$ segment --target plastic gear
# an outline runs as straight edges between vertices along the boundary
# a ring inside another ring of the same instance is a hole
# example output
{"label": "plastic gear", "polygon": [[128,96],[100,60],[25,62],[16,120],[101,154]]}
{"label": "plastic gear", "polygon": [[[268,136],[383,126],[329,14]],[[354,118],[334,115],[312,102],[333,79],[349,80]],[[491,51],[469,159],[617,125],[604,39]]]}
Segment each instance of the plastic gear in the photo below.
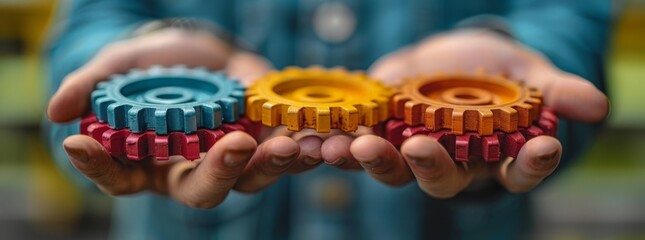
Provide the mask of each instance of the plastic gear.
{"label": "plastic gear", "polygon": [[314,128],[318,132],[328,132],[332,129],[338,128],[348,132],[357,131],[358,125],[373,126],[388,119],[389,115],[388,102],[393,90],[374,80],[368,78],[365,74],[357,72],[351,73],[343,69],[333,69],[327,70],[315,67],[305,69],[299,68],[288,68],[283,71],[270,73],[250,87],[247,92],[247,116],[253,121],[261,121],[265,126],[275,127],[279,125],[286,125],[291,131],[299,131],[305,128]]}
{"label": "plastic gear", "polygon": [[163,67],[154,65],[147,70],[135,69],[124,75],[113,75],[110,81],[100,82],[92,95],[92,103],[93,111],[100,122],[107,122],[111,128],[118,129],[129,128],[132,132],[141,133],[152,129],[158,134],[167,134],[172,131],[182,131],[186,133],[194,133],[198,128],[217,129],[223,122],[235,122],[244,111],[244,87],[238,82],[230,79],[220,73],[210,72],[204,68],[188,68],[184,66]]}
{"label": "plastic gear", "polygon": [[404,119],[405,123],[411,126],[423,124],[431,131],[439,131],[443,129],[450,129],[452,134],[461,135],[468,131],[475,131],[482,136],[492,135],[494,131],[502,131],[508,133],[514,132],[520,127],[528,127],[539,118],[542,94],[535,88],[523,86],[520,82],[510,81],[505,77],[487,74],[481,71],[474,74],[460,73],[443,73],[430,76],[416,77],[407,81],[392,98],[392,106],[394,118]]}
{"label": "plastic gear", "polygon": [[260,130],[260,125],[252,122],[245,118],[239,119],[238,123],[223,123],[218,130],[200,128],[194,134],[187,134],[183,132],[171,132],[167,135],[158,135],[152,130],[146,131],[142,133],[135,133],[131,132],[127,129],[113,129],[108,124],[99,122],[94,114],[89,114],[81,120],[81,134],[87,135],[93,138],[102,144],[105,149],[113,156],[120,157],[124,156],[131,160],[141,160],[148,157],[156,157],[157,160],[168,160],[170,156],[176,155],[180,155],[189,160],[200,159],[200,152],[205,152],[209,150],[211,146],[229,132],[236,131],[244,131],[253,136],[257,136]]}
{"label": "plastic gear", "polygon": [[383,136],[396,146],[400,146],[406,139],[414,135],[426,135],[437,139],[454,158],[456,161],[465,162],[474,156],[483,158],[486,162],[494,162],[499,161],[501,157],[517,157],[520,149],[528,140],[541,135],[556,136],[558,119],[554,113],[549,109],[543,108],[538,121],[534,124],[528,127],[520,127],[517,132],[507,133],[500,131],[495,131],[493,135],[483,136],[475,132],[467,132],[461,135],[457,135],[449,130],[432,131],[422,125],[410,127],[404,122],[400,120],[390,120],[384,125],[384,129],[377,129],[376,132]]}

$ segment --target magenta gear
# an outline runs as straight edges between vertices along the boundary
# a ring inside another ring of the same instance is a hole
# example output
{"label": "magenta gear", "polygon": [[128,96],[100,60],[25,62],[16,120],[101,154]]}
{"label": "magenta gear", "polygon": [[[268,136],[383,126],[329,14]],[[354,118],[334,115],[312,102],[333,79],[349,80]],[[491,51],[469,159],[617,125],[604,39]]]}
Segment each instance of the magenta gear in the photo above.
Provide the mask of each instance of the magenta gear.
{"label": "magenta gear", "polygon": [[260,130],[260,124],[249,121],[247,118],[241,118],[235,123],[224,123],[219,128],[214,130],[202,128],[198,129],[195,133],[187,134],[183,132],[171,132],[167,135],[157,135],[154,130],[149,130],[142,133],[134,133],[126,129],[111,129],[108,124],[99,122],[94,114],[89,114],[81,120],[81,134],[90,136],[102,144],[105,149],[114,157],[125,156],[131,160],[141,160],[147,157],[156,157],[157,160],[168,160],[170,156],[176,155],[180,155],[189,160],[200,159],[200,152],[205,152],[226,134],[235,131],[244,131],[248,133],[252,136],[257,136]]}
{"label": "magenta gear", "polygon": [[467,132],[461,135],[455,135],[449,130],[441,130],[434,132],[422,125],[411,127],[401,120],[391,120],[385,124],[382,129],[376,129],[376,133],[387,139],[396,146],[400,146],[406,139],[414,135],[425,135],[435,138],[454,157],[455,161],[466,162],[470,157],[474,156],[483,158],[487,162],[497,162],[504,156],[516,158],[521,148],[528,140],[541,135],[556,136],[558,119],[552,110],[543,108],[540,118],[531,126],[527,128],[519,128],[517,132],[507,133],[500,131],[495,131],[493,135],[487,136],[482,136],[475,132]]}

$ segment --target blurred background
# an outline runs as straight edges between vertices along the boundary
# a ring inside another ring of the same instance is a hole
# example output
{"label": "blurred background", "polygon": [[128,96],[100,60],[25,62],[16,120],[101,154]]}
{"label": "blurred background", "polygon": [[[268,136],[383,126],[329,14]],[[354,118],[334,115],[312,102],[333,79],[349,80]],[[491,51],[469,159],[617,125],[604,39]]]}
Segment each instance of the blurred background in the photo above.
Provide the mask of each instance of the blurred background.
{"label": "blurred background", "polygon": [[[42,140],[40,126],[47,100],[44,83],[47,63],[41,58],[43,48],[50,30],[50,23],[57,0],[0,0],[0,152],[3,156],[0,160],[0,231],[2,238],[39,239],[106,239],[110,223],[111,199],[101,194],[83,192],[60,173],[53,163]],[[612,110],[607,126],[588,153],[576,165],[553,180],[535,194],[537,212],[537,239],[645,239],[645,110],[643,93],[645,89],[645,22],[645,0],[631,0],[625,2],[625,11],[618,20],[613,39],[613,47],[608,61],[609,73],[608,91],[612,104]]]}

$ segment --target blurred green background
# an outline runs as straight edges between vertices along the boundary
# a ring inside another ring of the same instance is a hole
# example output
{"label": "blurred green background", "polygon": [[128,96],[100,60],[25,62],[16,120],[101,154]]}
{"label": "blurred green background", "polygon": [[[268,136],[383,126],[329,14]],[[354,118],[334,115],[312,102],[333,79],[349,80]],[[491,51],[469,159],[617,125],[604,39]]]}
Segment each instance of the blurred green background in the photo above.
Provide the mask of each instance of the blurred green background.
{"label": "blurred green background", "polygon": [[[110,223],[111,199],[98,193],[82,192],[56,169],[42,141],[42,136],[39,128],[46,103],[44,80],[47,76],[46,63],[42,58],[42,46],[46,44],[51,17],[57,1],[53,0],[0,0],[0,152],[3,156],[0,160],[0,231],[2,239],[67,239],[71,238],[94,239],[106,239]],[[574,166],[537,191],[535,195],[537,232],[536,239],[645,239],[645,91],[645,0],[624,1],[624,11],[617,22],[610,56],[608,60],[609,72],[608,93],[612,103],[612,110],[607,126],[588,153]]]}

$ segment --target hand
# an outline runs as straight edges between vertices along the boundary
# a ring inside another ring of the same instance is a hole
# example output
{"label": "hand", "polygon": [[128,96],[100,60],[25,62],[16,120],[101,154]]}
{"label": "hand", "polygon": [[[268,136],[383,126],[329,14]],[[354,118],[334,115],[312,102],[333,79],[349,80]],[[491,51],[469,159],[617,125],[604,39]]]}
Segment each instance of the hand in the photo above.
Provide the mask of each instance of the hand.
{"label": "hand", "polygon": [[[587,81],[577,76],[563,72],[555,67],[543,56],[505,38],[486,31],[462,31],[441,35],[383,57],[371,67],[370,72],[373,77],[379,78],[391,84],[399,84],[402,77],[441,71],[472,71],[482,68],[491,73],[504,73],[515,79],[522,79],[530,85],[537,86],[543,93],[545,105],[551,107],[561,116],[575,121],[586,122],[595,122],[604,119],[608,112],[608,101],[606,96]],[[442,198],[450,198],[463,190],[473,181],[487,177],[494,177],[511,192],[526,192],[531,190],[555,170],[560,160],[562,149],[560,142],[555,138],[544,136],[536,137],[525,144],[516,159],[495,164],[478,164],[479,161],[472,161],[467,169],[455,164],[445,149],[434,139],[424,136],[415,136],[404,142],[400,149],[400,153],[384,139],[373,136],[362,136],[353,141],[350,148],[352,154],[372,177],[388,184],[399,185],[414,177],[421,189],[431,196]]]}
{"label": "hand", "polygon": [[[302,138],[297,141],[286,137],[275,137],[259,145],[250,135],[240,132],[229,133],[214,145],[201,160],[191,162],[176,158],[169,161],[158,161],[147,159],[137,162],[120,159],[113,159],[100,144],[90,137],[77,135],[67,138],[63,144],[73,165],[105,192],[112,195],[130,194],[146,190],[168,195],[189,206],[201,208],[210,208],[216,206],[224,200],[229,191],[233,189],[244,192],[256,192],[270,185],[288,170],[292,172],[304,171],[317,165],[320,161],[319,147],[321,139],[313,137]],[[165,30],[112,44],[106,47],[84,66],[66,77],[59,89],[50,101],[47,113],[52,121],[61,123],[77,119],[89,110],[88,100],[97,82],[105,80],[112,74],[125,72],[132,68],[145,68],[154,64],[167,65],[184,64],[190,67],[197,66],[204,66],[210,69],[224,69],[229,74],[247,84],[270,69],[270,64],[262,57],[249,53],[234,50],[225,43],[205,33],[190,33],[179,30]]]}

